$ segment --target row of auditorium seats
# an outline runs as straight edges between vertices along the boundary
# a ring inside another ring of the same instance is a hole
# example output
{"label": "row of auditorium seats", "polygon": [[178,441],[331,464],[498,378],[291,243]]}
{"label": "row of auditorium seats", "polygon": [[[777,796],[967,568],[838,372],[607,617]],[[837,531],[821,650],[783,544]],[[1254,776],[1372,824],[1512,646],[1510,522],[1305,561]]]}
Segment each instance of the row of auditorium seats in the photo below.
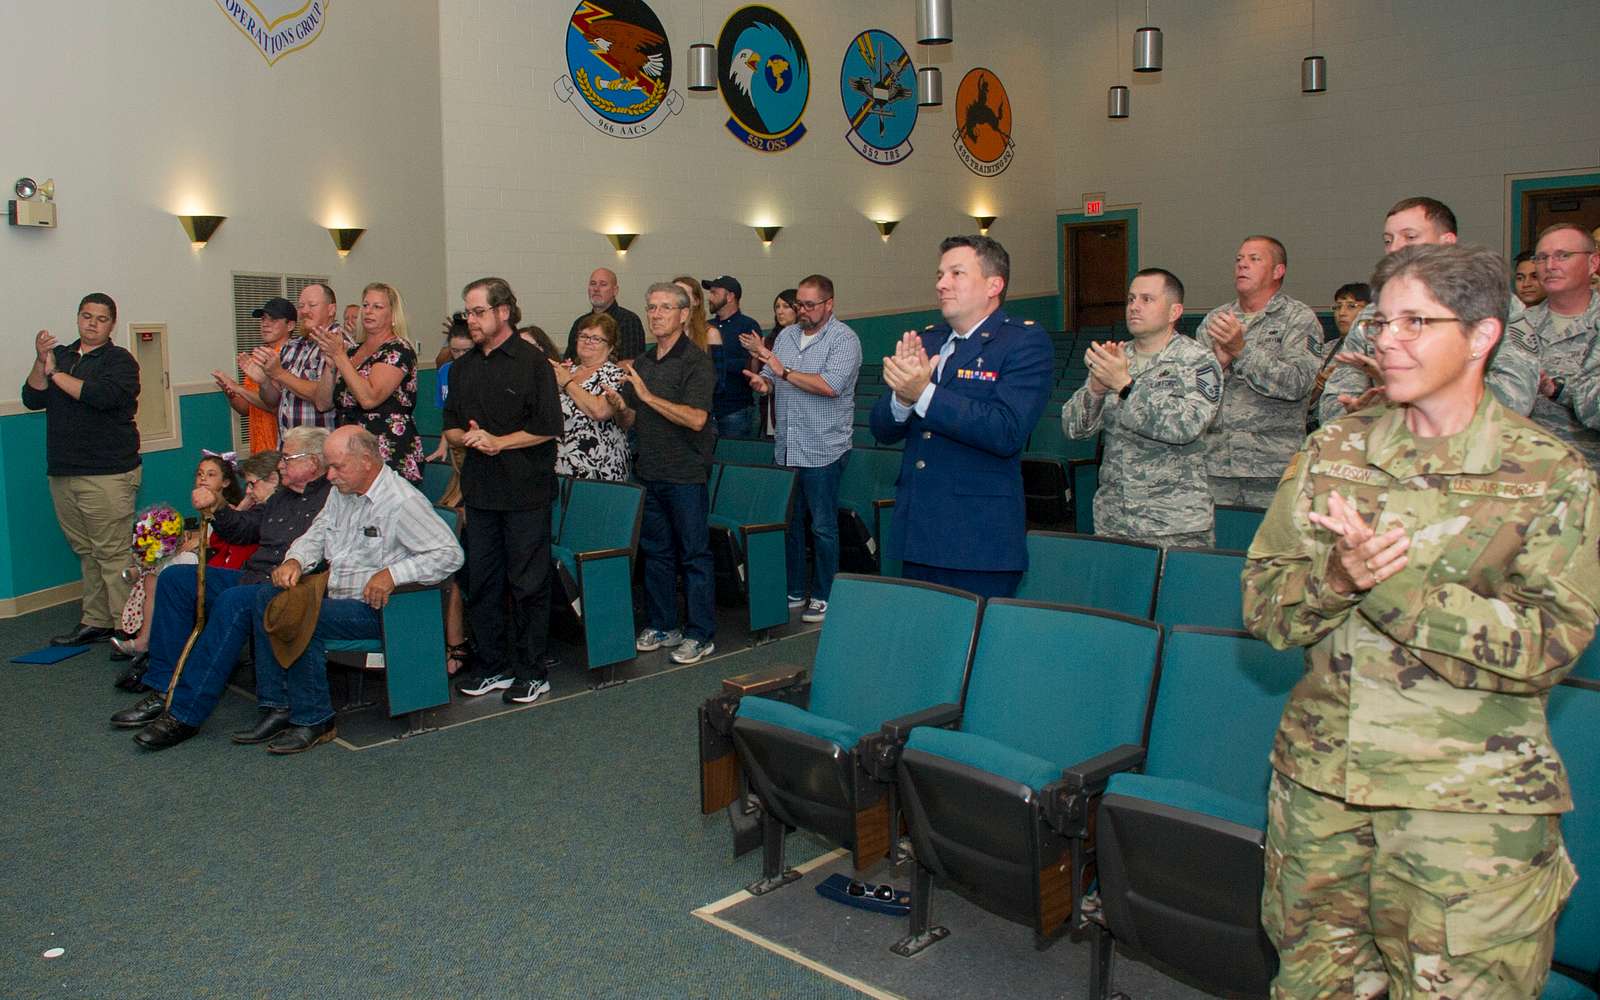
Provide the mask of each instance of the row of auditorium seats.
{"label": "row of auditorium seats", "polygon": [[[1211,988],[1263,997],[1277,961],[1258,921],[1270,748],[1285,698],[1303,671],[1302,650],[1276,651],[1238,630],[1164,624],[1103,610],[1017,599],[991,600],[923,583],[842,575],[811,668],[732,678],[699,711],[702,811],[729,810],[737,852],[764,847],[762,876],[748,891],[768,893],[801,877],[784,864],[785,834],[804,829],[849,849],[858,872],[899,855],[902,818],[915,857],[909,933],[887,944],[899,955],[914,955],[949,933],[931,922],[935,883],[959,887],[987,909],[1032,928],[1041,945],[1078,926],[1089,926],[1096,941],[1088,995],[1099,1000],[1109,995],[1114,944],[1158,961]],[[1570,679],[1549,698],[1553,732],[1571,773],[1578,809],[1564,823],[1568,846],[1580,868],[1600,865],[1600,683]],[[1592,997],[1600,960],[1600,890],[1584,882],[1560,918],[1555,959],[1563,969],[1545,997]],[[1099,918],[1083,919],[1085,894],[1097,894]]]}

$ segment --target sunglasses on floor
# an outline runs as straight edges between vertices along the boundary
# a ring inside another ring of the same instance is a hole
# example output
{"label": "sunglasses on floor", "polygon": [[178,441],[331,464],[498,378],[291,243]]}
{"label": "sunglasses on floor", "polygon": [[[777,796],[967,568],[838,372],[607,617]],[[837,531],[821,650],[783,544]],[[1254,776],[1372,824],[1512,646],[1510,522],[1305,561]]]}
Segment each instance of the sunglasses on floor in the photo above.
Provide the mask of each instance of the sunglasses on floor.
{"label": "sunglasses on floor", "polygon": [[851,881],[847,887],[848,895],[859,897],[868,897],[880,900],[893,901],[896,897],[896,893],[893,887],[887,884],[879,884],[872,887],[858,881]]}

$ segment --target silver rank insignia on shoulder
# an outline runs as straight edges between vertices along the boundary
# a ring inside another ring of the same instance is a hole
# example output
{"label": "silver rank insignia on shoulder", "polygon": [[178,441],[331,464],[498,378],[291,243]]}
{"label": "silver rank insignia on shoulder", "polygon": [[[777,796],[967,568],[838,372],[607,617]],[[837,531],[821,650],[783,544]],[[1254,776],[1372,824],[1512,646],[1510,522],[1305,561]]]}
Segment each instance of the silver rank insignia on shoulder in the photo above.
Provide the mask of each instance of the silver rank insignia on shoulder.
{"label": "silver rank insignia on shoulder", "polygon": [[924,331],[930,331],[934,329],[937,324],[931,323],[924,327]]}
{"label": "silver rank insignia on shoulder", "polygon": [[1022,321],[1022,325],[1027,326],[1034,326],[1036,322],[1030,319],[1026,319]]}

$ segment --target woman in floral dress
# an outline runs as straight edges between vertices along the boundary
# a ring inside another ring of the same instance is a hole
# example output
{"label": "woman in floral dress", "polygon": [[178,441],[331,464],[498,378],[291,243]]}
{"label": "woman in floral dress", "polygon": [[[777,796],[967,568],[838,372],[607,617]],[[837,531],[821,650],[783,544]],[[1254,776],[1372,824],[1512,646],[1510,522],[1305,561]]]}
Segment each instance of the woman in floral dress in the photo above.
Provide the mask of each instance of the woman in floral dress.
{"label": "woman in floral dress", "polygon": [[364,289],[360,315],[365,338],[358,346],[346,348],[342,335],[336,331],[311,332],[331,364],[325,365],[316,403],[319,408],[335,407],[338,425],[357,424],[377,437],[383,461],[415,486],[422,484],[424,455],[413,414],[417,396],[417,357],[407,337],[403,304],[399,291],[384,283],[372,283]]}

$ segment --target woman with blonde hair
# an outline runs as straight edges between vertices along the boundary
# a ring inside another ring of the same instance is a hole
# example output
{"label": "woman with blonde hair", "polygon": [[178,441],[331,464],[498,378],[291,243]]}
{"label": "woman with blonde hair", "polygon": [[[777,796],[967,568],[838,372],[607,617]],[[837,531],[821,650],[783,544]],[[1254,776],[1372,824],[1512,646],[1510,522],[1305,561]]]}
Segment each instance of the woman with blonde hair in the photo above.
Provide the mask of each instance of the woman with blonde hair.
{"label": "woman with blonde hair", "polygon": [[338,425],[357,424],[377,436],[383,461],[414,485],[421,485],[424,453],[413,415],[417,394],[417,356],[408,338],[401,293],[390,285],[375,281],[362,291],[361,322],[365,337],[359,345],[347,349],[338,330],[314,335],[327,360],[318,388],[316,404],[319,409],[336,408]]}
{"label": "woman with blonde hair", "polygon": [[690,340],[700,349],[709,353],[708,344],[721,345],[721,339],[719,333],[709,325],[703,291],[698,280],[688,276],[679,276],[672,279],[672,283],[682,287],[689,295],[691,302],[689,322],[687,332]]}

